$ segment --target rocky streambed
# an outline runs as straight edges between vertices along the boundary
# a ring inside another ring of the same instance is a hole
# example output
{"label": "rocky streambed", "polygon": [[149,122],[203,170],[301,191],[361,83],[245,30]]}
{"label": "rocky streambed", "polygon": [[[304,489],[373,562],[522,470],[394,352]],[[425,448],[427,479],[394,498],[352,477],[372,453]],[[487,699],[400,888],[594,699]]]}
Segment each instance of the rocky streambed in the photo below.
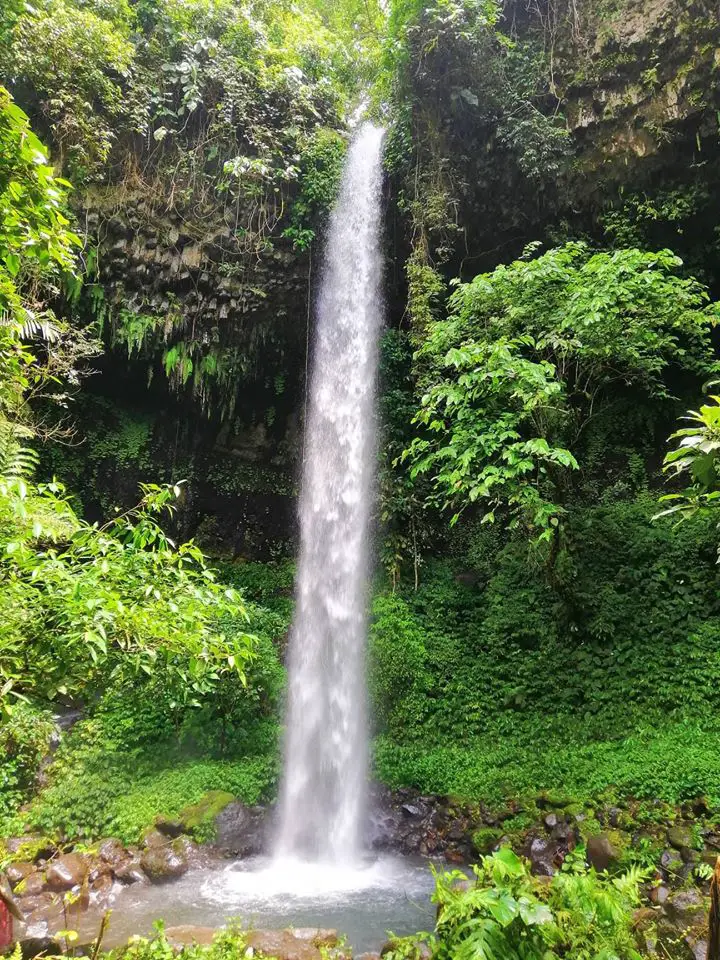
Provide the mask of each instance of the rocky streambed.
{"label": "rocky streambed", "polygon": [[[429,859],[452,865],[469,864],[507,842],[528,859],[535,874],[550,877],[581,843],[592,867],[616,873],[636,863],[646,871],[645,902],[635,919],[640,933],[647,929],[647,949],[654,948],[652,937],[672,945],[672,958],[704,958],[707,880],[720,852],[720,813],[701,799],[680,809],[661,804],[606,802],[582,805],[561,794],[548,793],[510,803],[501,811],[447,797],[422,796],[411,790],[392,791],[377,787],[367,841],[371,854],[363,870],[348,873],[327,871],[282,878],[282,884],[262,858],[272,811],[247,806],[215,791],[174,819],[159,818],[136,846],[126,846],[111,837],[87,848],[56,848],[40,838],[20,837],[5,841],[6,853],[14,858],[5,872],[26,922],[17,929],[26,958],[38,954],[60,930],[74,929],[85,943],[95,938],[107,909],[113,910],[105,945],[117,946],[134,933],[151,934],[153,920],[163,917],[171,930],[179,928],[178,938],[206,937],[235,917],[244,927],[273,940],[279,958],[313,960],[331,946],[316,943],[309,931],[343,930],[356,954],[381,950],[388,929],[402,935],[433,926]],[[213,834],[212,842],[201,844],[191,834]],[[349,948],[337,945],[338,957]]]}

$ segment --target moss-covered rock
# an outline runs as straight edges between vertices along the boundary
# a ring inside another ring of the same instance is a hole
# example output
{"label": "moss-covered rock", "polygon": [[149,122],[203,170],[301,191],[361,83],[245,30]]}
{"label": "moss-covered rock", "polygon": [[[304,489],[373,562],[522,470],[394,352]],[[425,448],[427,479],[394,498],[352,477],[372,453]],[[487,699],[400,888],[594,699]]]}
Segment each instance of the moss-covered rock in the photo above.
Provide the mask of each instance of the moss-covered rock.
{"label": "moss-covered rock", "polygon": [[472,842],[474,850],[481,855],[485,855],[491,852],[503,835],[503,831],[497,828],[487,827],[482,827],[473,832],[472,837]]}
{"label": "moss-covered rock", "polygon": [[177,816],[172,818],[158,817],[156,821],[157,830],[166,836],[176,837],[182,835],[191,835],[201,841],[212,839],[215,832],[214,820],[235,798],[230,792],[219,790],[208,791],[197,803],[187,805]]}

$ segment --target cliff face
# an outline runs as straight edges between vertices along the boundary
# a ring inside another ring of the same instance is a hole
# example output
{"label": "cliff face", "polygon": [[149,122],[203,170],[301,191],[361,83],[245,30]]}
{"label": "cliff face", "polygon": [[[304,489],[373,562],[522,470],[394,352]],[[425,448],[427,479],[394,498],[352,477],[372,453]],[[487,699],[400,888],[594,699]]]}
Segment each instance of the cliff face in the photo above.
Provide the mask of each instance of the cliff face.
{"label": "cliff face", "polygon": [[[673,0],[552,0],[531,4],[509,0],[494,30],[483,25],[477,12],[458,25],[427,16],[409,33],[410,65],[405,74],[405,99],[411,104],[410,125],[415,154],[412,169],[401,182],[415,250],[419,239],[427,247],[424,258],[448,273],[472,274],[518,255],[527,242],[583,233],[606,243],[605,215],[614,210],[637,221],[637,203],[676,193],[685,209],[647,214],[653,225],[718,210],[718,109],[720,105],[720,35],[716,2]],[[688,248],[687,238],[672,230],[662,241]],[[636,236],[637,242],[655,243],[653,236]]]}
{"label": "cliff face", "polygon": [[[390,242],[398,276],[410,278],[411,319],[414,280],[429,266],[445,279],[458,274],[467,277],[519,255],[527,242],[584,235],[598,242],[670,246],[686,258],[693,270],[713,285],[720,274],[720,257],[714,228],[720,220],[718,111],[720,107],[720,31],[717,4],[702,0],[555,0],[528,5],[522,0],[509,0],[497,28],[511,47],[477,22],[445,22],[427,15],[408,32],[408,56],[400,97],[411,157],[394,163],[391,190],[399,226]],[[82,427],[91,435],[84,453],[74,453],[76,477],[92,472],[86,495],[91,508],[106,509],[113,499],[131,499],[137,479],[191,479],[184,525],[223,552],[268,556],[291,548],[309,334],[308,317],[319,247],[304,253],[282,236],[292,195],[279,202],[267,193],[259,204],[219,202],[196,183],[184,181],[179,191],[166,175],[149,192],[141,179],[127,174],[111,186],[89,190],[80,197],[80,216],[97,243],[96,298],[110,350],[92,387],[103,409],[104,448],[96,434],[97,408],[89,407]],[[407,289],[400,278],[389,296],[392,325],[402,324]],[[142,424],[142,452],[131,456],[123,445],[131,424]]]}
{"label": "cliff face", "polygon": [[675,172],[682,162],[701,166],[717,156],[718,130],[716,111],[720,102],[720,33],[717,3],[676,0],[617,0],[613,3],[581,3],[574,18],[568,12],[551,67],[551,83],[555,84],[570,129],[576,141],[580,172],[603,180],[608,173],[619,182],[638,176],[642,181],[663,168]]}

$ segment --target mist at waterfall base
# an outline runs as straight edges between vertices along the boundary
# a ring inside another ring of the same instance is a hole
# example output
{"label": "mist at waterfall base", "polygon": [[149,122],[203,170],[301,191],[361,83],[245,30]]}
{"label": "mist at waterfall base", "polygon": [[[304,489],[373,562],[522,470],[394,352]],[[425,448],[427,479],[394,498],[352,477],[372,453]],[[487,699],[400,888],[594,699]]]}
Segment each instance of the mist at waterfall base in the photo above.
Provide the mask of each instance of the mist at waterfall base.
{"label": "mist at waterfall base", "polygon": [[[369,571],[368,540],[376,456],[375,404],[378,343],[382,322],[381,257],[382,129],[364,123],[350,145],[337,201],[330,221],[316,314],[300,504],[301,538],[294,619],[290,640],[284,761],[274,846],[268,858],[241,861],[201,878],[189,875],[171,889],[185,898],[181,911],[173,911],[166,894],[160,910],[167,922],[208,923],[234,915],[257,926],[331,926],[346,934],[354,950],[379,949],[388,930],[403,935],[433,926],[429,896],[433,881],[425,862],[398,857],[373,857],[363,848],[367,822],[368,738],[365,671]],[[148,920],[154,906],[146,891],[131,911],[136,924],[140,908]]]}

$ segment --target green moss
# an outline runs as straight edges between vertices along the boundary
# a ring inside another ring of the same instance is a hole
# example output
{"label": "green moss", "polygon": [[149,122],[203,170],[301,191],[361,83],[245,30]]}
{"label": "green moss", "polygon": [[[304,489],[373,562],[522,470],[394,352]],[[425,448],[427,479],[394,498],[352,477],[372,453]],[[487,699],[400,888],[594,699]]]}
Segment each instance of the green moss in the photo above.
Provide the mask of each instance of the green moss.
{"label": "green moss", "polygon": [[182,828],[183,832],[190,834],[203,841],[209,840],[214,832],[214,819],[235,799],[233,794],[223,790],[213,790],[206,793],[197,803],[188,805],[181,810],[177,819]]}
{"label": "green moss", "polygon": [[503,836],[504,831],[497,828],[483,827],[473,832],[472,837],[472,842],[474,850],[481,855],[485,855],[491,852],[499,840]]}

